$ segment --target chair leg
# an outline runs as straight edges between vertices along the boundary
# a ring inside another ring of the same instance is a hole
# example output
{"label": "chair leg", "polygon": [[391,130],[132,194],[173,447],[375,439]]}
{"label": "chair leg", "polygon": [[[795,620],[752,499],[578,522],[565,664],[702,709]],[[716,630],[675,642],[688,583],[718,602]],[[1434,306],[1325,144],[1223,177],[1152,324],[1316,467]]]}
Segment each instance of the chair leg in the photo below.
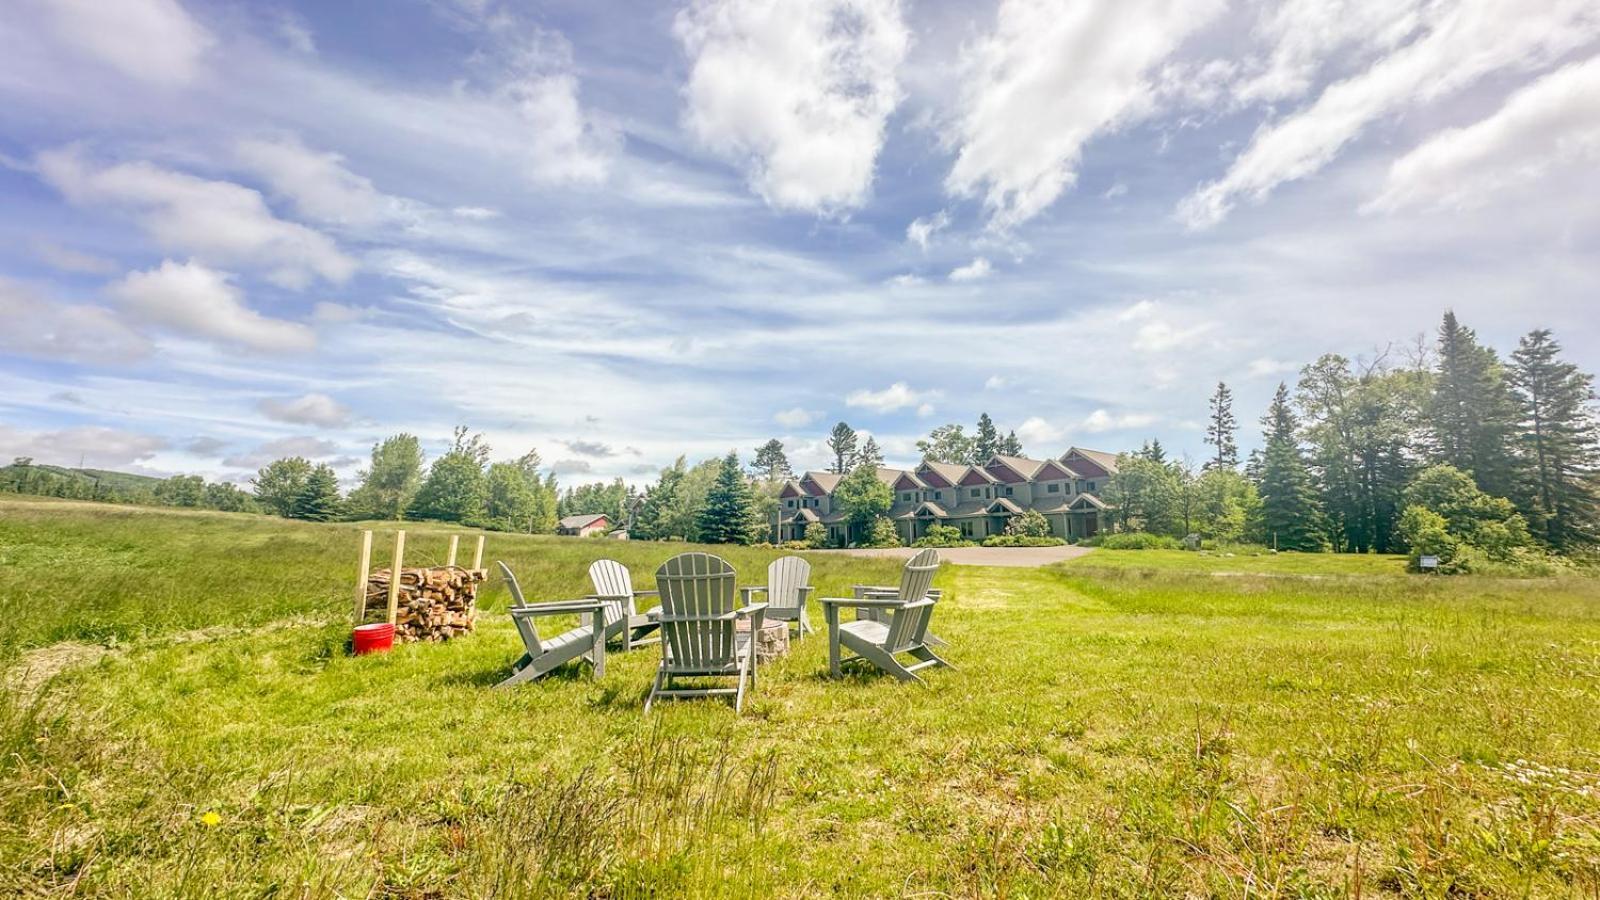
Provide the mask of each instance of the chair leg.
{"label": "chair leg", "polygon": [[735,699],[735,710],[737,716],[742,710],[742,704],[746,688],[746,681],[747,667],[741,667],[738,678],[738,684]]}
{"label": "chair leg", "polygon": [[951,668],[953,670],[958,670],[951,663],[936,654],[926,646],[916,648],[907,651],[912,655],[922,661],[933,662],[938,666]]}
{"label": "chair leg", "polygon": [[658,670],[654,683],[644,705],[644,712],[648,713],[659,691],[663,689],[666,673]]}
{"label": "chair leg", "polygon": [[517,670],[510,676],[495,685],[495,688],[506,687],[530,681],[541,676],[545,671],[530,662]]}

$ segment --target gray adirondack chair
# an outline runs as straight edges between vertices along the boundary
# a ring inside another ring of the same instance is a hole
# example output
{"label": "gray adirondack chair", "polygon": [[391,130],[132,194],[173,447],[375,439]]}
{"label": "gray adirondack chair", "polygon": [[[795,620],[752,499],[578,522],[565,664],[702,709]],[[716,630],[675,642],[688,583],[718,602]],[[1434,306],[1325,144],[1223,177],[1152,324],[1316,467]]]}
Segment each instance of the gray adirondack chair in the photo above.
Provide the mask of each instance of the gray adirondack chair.
{"label": "gray adirondack chair", "polygon": [[[853,596],[860,599],[896,599],[900,597],[900,587],[894,586],[857,584],[852,586]],[[890,612],[882,608],[857,606],[856,611],[857,619],[870,619],[887,623]],[[946,641],[930,632],[925,637],[926,642],[931,646],[937,647],[946,646]],[[941,600],[942,592],[939,588],[930,588],[925,596],[936,601]]]}
{"label": "gray adirondack chair", "polygon": [[742,588],[745,605],[750,604],[754,593],[764,593],[768,606],[764,614],[765,619],[795,623],[798,639],[814,631],[806,610],[806,603],[814,589],[809,583],[811,565],[807,560],[796,556],[787,556],[774,561],[767,568],[767,585]]}
{"label": "gray adirondack chair", "polygon": [[618,633],[608,634],[608,640],[620,634],[624,651],[643,642],[639,639],[658,628],[658,623],[654,617],[660,610],[659,605],[644,613],[638,611],[636,598],[657,595],[656,590],[635,590],[632,585],[630,572],[621,562],[608,559],[600,559],[591,564],[588,573],[595,592],[593,596],[618,603],[627,617],[627,627],[618,629]]}
{"label": "gray adirondack chair", "polygon": [[[681,554],[666,561],[657,571],[657,583],[663,607],[657,617],[661,628],[662,661],[644,708],[647,712],[657,697],[675,698],[733,694],[736,713],[742,710],[747,678],[753,690],[756,680],[753,634],[760,632],[766,603],[735,607],[736,572],[725,560],[709,554],[694,552]],[[736,679],[735,687],[675,687],[675,679],[726,676]],[[740,620],[748,620],[751,630],[741,631],[737,626]]]}
{"label": "gray adirondack chair", "polygon": [[[513,674],[495,686],[505,687],[537,679],[566,663],[582,657],[593,664],[593,678],[598,679],[604,675],[608,609],[613,620],[620,622],[620,610],[614,603],[596,598],[531,604],[527,602],[513,573],[504,562],[498,562],[499,567],[513,598],[510,614],[524,644],[525,653],[513,666]],[[541,639],[536,624],[537,617],[558,614],[577,614],[590,620],[551,639]]]}
{"label": "gray adirondack chair", "polygon": [[[929,595],[932,580],[938,569],[938,553],[928,548],[907,562],[896,597],[822,598],[828,626],[830,674],[841,676],[843,662],[864,660],[904,681],[923,681],[915,672],[931,666],[954,667],[933,652],[927,641],[927,628],[937,601]],[[848,623],[840,623],[839,611],[844,605],[886,613],[887,619],[867,616]],[[857,654],[849,660],[841,660],[841,646]],[[917,661],[907,666],[896,658],[903,653]]]}

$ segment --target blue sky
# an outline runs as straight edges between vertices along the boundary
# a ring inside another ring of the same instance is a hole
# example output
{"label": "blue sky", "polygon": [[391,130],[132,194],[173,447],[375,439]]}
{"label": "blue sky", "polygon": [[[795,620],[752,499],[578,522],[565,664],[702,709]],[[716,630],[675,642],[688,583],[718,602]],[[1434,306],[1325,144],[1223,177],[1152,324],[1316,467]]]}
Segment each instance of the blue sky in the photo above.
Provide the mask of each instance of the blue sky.
{"label": "blue sky", "polygon": [[884,0],[507,3],[485,0],[339,3],[18,0],[0,23],[0,455],[239,480],[276,455],[307,454],[353,477],[374,440],[404,429],[436,453],[458,422],[483,432],[501,458],[536,448],[567,482],[619,475],[638,482],[681,453],[694,459],[783,438],[797,466],[821,465],[825,430],[840,418],[877,437],[893,462],[914,462],[914,440],[936,424],[990,414],[1038,456],[1077,445],[1122,450],[1152,437],[1199,458],[1206,399],[1219,378],[1234,386],[1247,446],[1273,387],[1322,352],[1402,355],[1448,306],[1504,351],[1531,327],[1550,327],[1585,368],[1600,369],[1600,9],[1590,0],[1352,0],[931,3]]}

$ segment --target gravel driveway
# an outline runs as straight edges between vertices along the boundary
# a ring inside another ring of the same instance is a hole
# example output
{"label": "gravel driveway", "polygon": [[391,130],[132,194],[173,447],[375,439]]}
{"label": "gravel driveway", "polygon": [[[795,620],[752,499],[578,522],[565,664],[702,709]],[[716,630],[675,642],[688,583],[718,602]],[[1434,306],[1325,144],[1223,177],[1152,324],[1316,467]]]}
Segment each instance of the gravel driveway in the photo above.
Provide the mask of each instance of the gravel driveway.
{"label": "gravel driveway", "polygon": [[[1009,567],[1038,567],[1060,561],[1076,558],[1092,552],[1093,548],[1063,545],[1047,547],[974,547],[942,548],[938,550],[941,561],[961,565]],[[912,548],[875,548],[819,551],[859,556],[909,559],[920,550]]]}

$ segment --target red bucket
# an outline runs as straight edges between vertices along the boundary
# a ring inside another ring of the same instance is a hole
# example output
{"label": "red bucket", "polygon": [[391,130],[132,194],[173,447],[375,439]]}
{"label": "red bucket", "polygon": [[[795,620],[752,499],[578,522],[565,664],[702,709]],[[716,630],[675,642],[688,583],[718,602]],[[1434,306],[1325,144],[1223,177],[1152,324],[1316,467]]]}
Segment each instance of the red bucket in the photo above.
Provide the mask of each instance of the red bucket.
{"label": "red bucket", "polygon": [[394,625],[389,623],[374,623],[354,627],[353,632],[352,647],[355,655],[363,655],[376,652],[386,652],[393,648]]}

